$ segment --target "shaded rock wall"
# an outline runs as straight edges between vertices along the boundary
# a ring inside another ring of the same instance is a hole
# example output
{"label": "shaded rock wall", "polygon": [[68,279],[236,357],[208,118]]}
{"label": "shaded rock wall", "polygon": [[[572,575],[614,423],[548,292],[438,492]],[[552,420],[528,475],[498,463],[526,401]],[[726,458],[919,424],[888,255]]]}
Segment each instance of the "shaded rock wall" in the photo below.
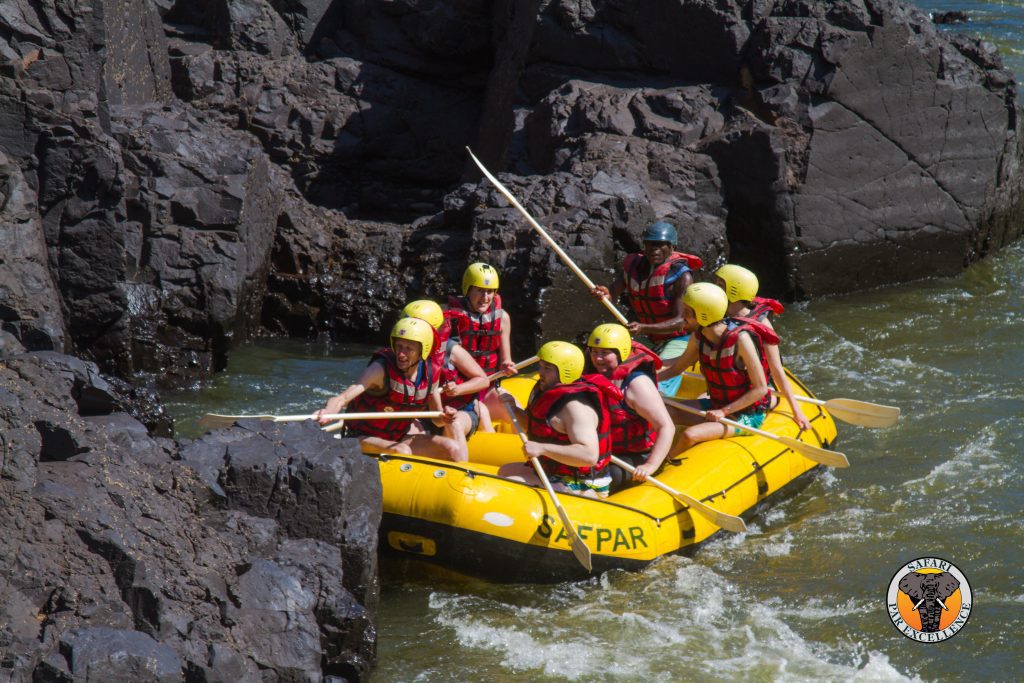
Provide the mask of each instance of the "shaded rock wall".
{"label": "shaded rock wall", "polygon": [[[810,2],[483,0],[456,3],[302,0],[99,0],[90,8],[47,0],[11,0],[0,21],[0,150],[17,169],[8,182],[22,199],[4,205],[23,233],[43,231],[48,278],[34,236],[26,236],[19,269],[36,263],[31,284],[0,284],[0,310],[8,331],[29,347],[74,351],[125,377],[148,372],[164,383],[183,384],[225,367],[229,346],[257,332],[376,340],[406,299],[449,293],[467,261],[480,258],[500,264],[522,351],[540,340],[581,330],[604,316],[582,298],[563,268],[468,165],[464,147],[471,144],[532,211],[601,283],[607,281],[646,223],[661,218],[680,225],[683,247],[713,265],[727,259],[753,267],[770,295],[805,297],[954,272],[1018,237],[1022,222],[1015,83],[990,45],[938,32],[923,13],[893,0]],[[574,303],[571,316],[550,314],[556,302]]]}
{"label": "shaded rock wall", "polygon": [[380,508],[380,485],[376,462],[363,456],[354,441],[333,439],[313,425],[263,428],[259,422],[222,430],[193,442],[151,437],[141,422],[113,408],[108,388],[92,365],[51,351],[10,356],[0,368],[0,494],[5,502],[0,511],[0,667],[13,680],[82,680],[103,670],[105,680],[320,680],[328,674],[358,681],[366,678],[375,653],[376,547]]}

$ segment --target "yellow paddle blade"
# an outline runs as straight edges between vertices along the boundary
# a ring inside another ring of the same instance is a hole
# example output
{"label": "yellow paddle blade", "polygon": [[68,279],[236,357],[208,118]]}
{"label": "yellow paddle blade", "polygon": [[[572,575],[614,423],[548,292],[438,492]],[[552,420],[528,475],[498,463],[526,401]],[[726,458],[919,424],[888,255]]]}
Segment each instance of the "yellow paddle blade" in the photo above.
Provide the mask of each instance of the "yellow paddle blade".
{"label": "yellow paddle blade", "polygon": [[883,428],[893,426],[898,422],[901,412],[899,407],[881,405],[852,399],[840,398],[826,400],[824,405],[834,417],[849,424],[873,428]]}
{"label": "yellow paddle blade", "polygon": [[571,545],[572,551],[575,557],[588,572],[592,572],[592,555],[589,548],[576,531],[567,513],[557,500],[555,500],[557,510],[560,518],[571,540]]}
{"label": "yellow paddle blade", "polygon": [[[838,468],[848,468],[850,464],[844,453],[832,451],[811,445],[791,437],[779,436],[758,430],[756,433],[775,439],[789,448],[814,461],[827,466]],[[741,429],[752,431],[741,425],[737,425]]]}
{"label": "yellow paddle blade", "polygon": [[[652,476],[648,476],[646,482],[665,492],[703,516],[720,528],[737,533],[748,531],[746,525],[742,518],[722,512],[685,493],[675,490]],[[637,468],[613,455],[612,462],[632,474]]]}

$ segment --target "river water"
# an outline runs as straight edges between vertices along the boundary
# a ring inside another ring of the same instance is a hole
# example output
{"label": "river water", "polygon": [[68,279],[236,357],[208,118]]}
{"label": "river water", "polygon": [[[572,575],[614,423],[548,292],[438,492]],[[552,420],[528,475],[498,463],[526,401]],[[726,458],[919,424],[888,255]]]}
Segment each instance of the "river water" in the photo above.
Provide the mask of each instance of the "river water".
{"label": "river water", "polygon": [[[841,424],[836,447],[850,456],[850,469],[822,471],[806,487],[753,520],[747,534],[715,536],[692,557],[665,557],[638,573],[612,572],[586,582],[546,586],[496,585],[453,577],[416,563],[383,563],[376,681],[589,681],[1020,680],[1024,671],[1024,587],[1021,569],[1024,541],[1024,342],[1024,246],[1018,244],[957,276],[792,305],[778,321],[788,365],[822,398],[847,397],[902,407],[903,417],[896,427],[878,431]],[[229,369],[203,388],[167,397],[183,436],[196,435],[194,421],[202,412],[310,413],[347,384],[364,365],[370,347],[275,342],[245,346],[233,352]],[[939,557],[954,563],[969,580],[975,600],[969,621],[955,637],[938,644],[918,644],[901,635],[887,617],[886,592],[890,581],[903,564],[919,557]],[[988,32],[1020,75],[1024,13],[1021,3],[920,3],[928,10],[968,9],[975,23],[959,28]]]}

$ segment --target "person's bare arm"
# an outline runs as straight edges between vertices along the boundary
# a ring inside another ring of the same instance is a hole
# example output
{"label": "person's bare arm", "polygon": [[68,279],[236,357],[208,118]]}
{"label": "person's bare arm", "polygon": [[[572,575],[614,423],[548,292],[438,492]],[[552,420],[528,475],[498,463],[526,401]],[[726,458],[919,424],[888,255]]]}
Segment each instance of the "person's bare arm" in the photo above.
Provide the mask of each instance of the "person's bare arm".
{"label": "person's bare arm", "polygon": [[460,345],[456,345],[452,349],[450,357],[452,364],[465,380],[461,383],[448,382],[441,388],[444,396],[452,397],[475,394],[489,387],[486,374],[469,352]]}
{"label": "person's bare arm", "polygon": [[744,364],[751,386],[744,394],[721,408],[707,411],[707,420],[717,422],[723,418],[745,409],[765,396],[768,391],[767,382],[756,347],[749,333],[740,333],[737,342],[737,349]]}
{"label": "person's bare arm", "polygon": [[501,328],[499,358],[499,368],[509,376],[516,374],[515,364],[512,359],[511,350],[511,319],[507,312],[503,308],[501,316]]}
{"label": "person's bare arm", "polygon": [[658,371],[657,376],[657,381],[661,382],[679,375],[696,362],[698,358],[697,336],[700,332],[696,332],[690,336],[687,346],[683,354],[671,360]]}
{"label": "person's bare arm", "polygon": [[571,444],[555,444],[527,441],[524,445],[524,451],[528,457],[545,456],[571,467],[595,466],[600,456],[597,428],[599,423],[597,413],[591,408],[578,401],[570,401],[552,418],[552,422],[560,423]]}
{"label": "person's bare arm", "polygon": [[625,283],[623,275],[620,270],[617,274],[610,288],[602,285],[597,285],[591,290],[591,294],[594,298],[599,300],[608,297],[613,303],[617,302],[622,293],[625,289]]}
{"label": "person's bare arm", "polygon": [[655,473],[667,457],[675,435],[675,425],[665,406],[656,386],[649,378],[644,376],[635,378],[629,385],[626,397],[627,404],[657,431],[656,439],[645,463],[637,467],[633,478],[642,482],[649,476]]}
{"label": "person's bare arm", "polygon": [[322,409],[315,414],[322,425],[328,421],[320,419],[321,414],[335,414],[343,412],[348,403],[367,390],[379,390],[385,388],[386,374],[384,366],[377,361],[368,365],[357,379],[355,383],[351,385],[338,395],[330,398]]}
{"label": "person's bare arm", "polygon": [[434,387],[431,391],[427,401],[430,410],[435,411],[440,411],[444,413],[443,417],[439,418],[435,418],[432,420],[435,425],[440,427],[446,424],[450,424],[454,421],[458,411],[452,406],[444,406],[440,387]]}
{"label": "person's bare arm", "polygon": [[794,418],[802,430],[810,430],[811,426],[809,421],[800,408],[783,366],[778,345],[770,344],[765,344],[765,351],[771,375],[780,391],[789,403],[793,411]]}

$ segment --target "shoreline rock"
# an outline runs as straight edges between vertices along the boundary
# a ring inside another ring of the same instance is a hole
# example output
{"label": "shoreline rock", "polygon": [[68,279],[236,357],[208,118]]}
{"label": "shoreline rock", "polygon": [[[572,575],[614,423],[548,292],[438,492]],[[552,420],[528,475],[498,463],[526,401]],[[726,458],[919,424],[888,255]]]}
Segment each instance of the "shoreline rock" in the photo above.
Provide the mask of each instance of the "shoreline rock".
{"label": "shoreline rock", "polygon": [[143,425],[125,413],[99,411],[99,389],[77,389],[73,369],[95,374],[96,366],[52,352],[9,356],[0,367],[0,439],[4,451],[0,476],[0,551],[6,559],[0,582],[0,649],[6,670],[17,679],[77,680],[98,667],[115,680],[301,680],[320,680],[328,674],[355,681],[367,679],[375,655],[378,591],[376,544],[381,511],[380,482],[376,462],[363,455],[354,440],[336,440],[312,424],[272,425],[250,422],[185,442],[150,436]]}

